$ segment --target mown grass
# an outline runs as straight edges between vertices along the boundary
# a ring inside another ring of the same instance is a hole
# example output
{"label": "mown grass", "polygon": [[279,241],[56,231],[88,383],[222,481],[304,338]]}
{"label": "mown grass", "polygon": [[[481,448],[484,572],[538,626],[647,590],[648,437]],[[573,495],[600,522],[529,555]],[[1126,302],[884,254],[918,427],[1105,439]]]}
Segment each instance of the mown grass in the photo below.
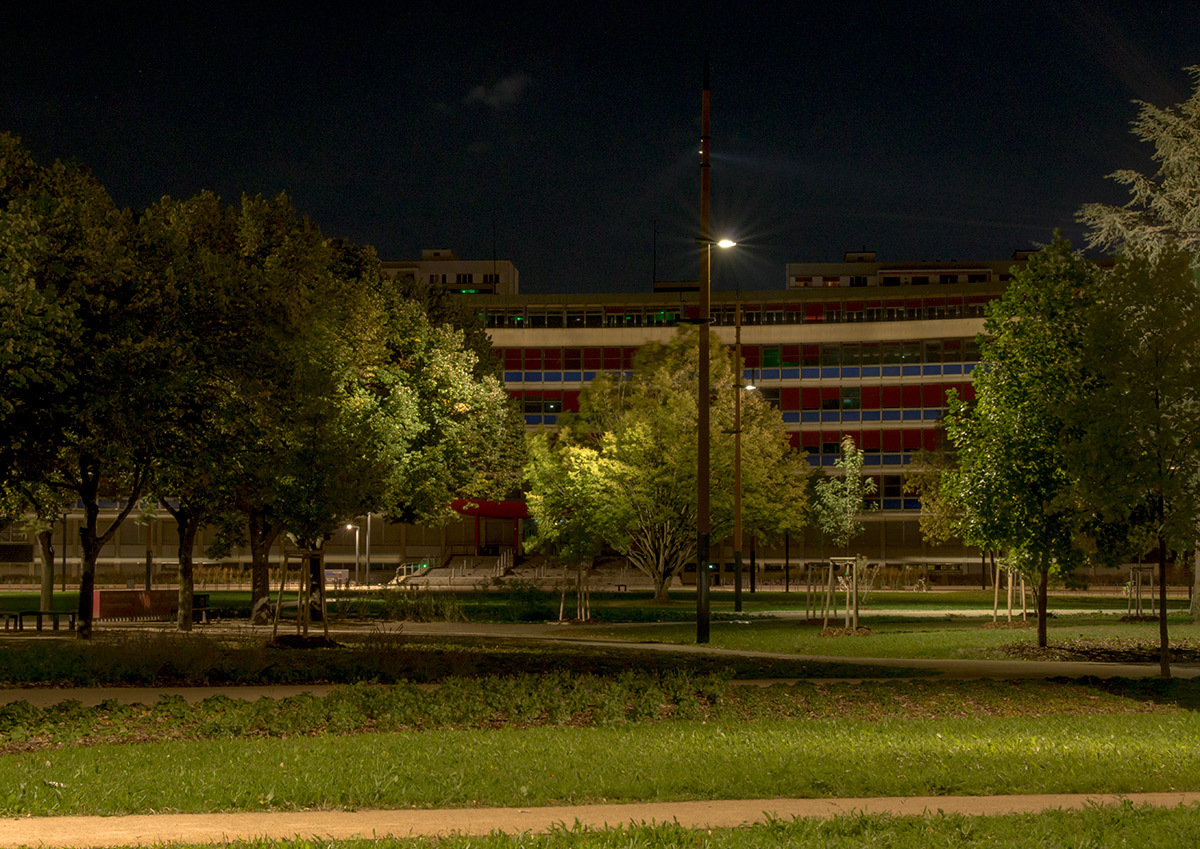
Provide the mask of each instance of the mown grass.
{"label": "mown grass", "polygon": [[1093,849],[1126,846],[1182,847],[1200,845],[1200,807],[1162,809],[1126,804],[1111,806],[1097,806],[1077,811],[1054,811],[1036,814],[970,817],[935,813],[921,817],[901,817],[882,815],[851,815],[828,819],[780,819],[736,829],[689,829],[673,823],[639,824],[603,829],[567,824],[543,834],[492,834],[484,836],[453,836],[444,838],[327,840],[314,839],[233,841],[226,844],[231,849],[584,849],[768,849],[803,846],[825,849],[928,849],[932,847],[1004,847],[1008,849]]}
{"label": "mown grass", "polygon": [[502,668],[510,674],[556,672],[583,674],[617,674],[627,671],[679,671],[690,675],[721,674],[743,678],[882,677],[913,674],[909,670],[850,662],[824,663],[789,659],[722,657],[567,643],[550,644],[463,637],[407,637],[402,634],[375,632],[346,639],[340,648],[296,649],[268,647],[264,637],[251,634],[221,637],[167,632],[99,632],[88,642],[65,638],[34,637],[9,640],[0,653],[0,684],[76,686],[287,684],[377,682],[435,682],[449,678],[488,675]]}
{"label": "mown grass", "polygon": [[1186,710],[1141,714],[1023,717],[943,718],[928,720],[762,720],[751,722],[666,721],[609,726],[475,729],[282,738],[212,739],[72,747],[0,757],[0,815],[114,814],[144,812],[333,808],[498,806],[730,798],[1039,793],[1131,793],[1200,788],[1200,717]]}
{"label": "mown grass", "polygon": [[627,673],[616,677],[553,675],[453,679],[436,688],[413,685],[357,685],[335,688],[325,697],[303,694],[276,700],[264,697],[250,702],[220,694],[191,705],[179,696],[162,696],[151,704],[123,705],[112,700],[90,708],[71,700],[41,709],[22,701],[0,706],[0,754],[104,743],[140,743],[165,740],[305,736],[408,730],[431,731],[465,729],[604,726],[684,719],[720,724],[742,724],[765,719],[879,720],[951,717],[1041,717],[1061,715],[1144,713],[1200,708],[1200,681],[1193,680],[925,681],[911,681],[745,686],[711,676],[694,679],[681,674],[656,675]]}
{"label": "mown grass", "polygon": [[[1036,631],[1032,626],[1021,628],[985,628],[990,619],[948,617],[944,619],[873,618],[862,622],[872,631],[869,636],[821,636],[819,625],[790,620],[747,620],[739,622],[714,622],[711,627],[710,645],[721,648],[823,656],[899,658],[980,658],[1012,656],[1005,646],[1036,644]],[[1157,647],[1158,627],[1156,622],[1120,622],[1111,617],[1085,614],[1052,618],[1047,625],[1050,644],[1081,640],[1110,641],[1136,641]],[[610,639],[686,644],[695,642],[694,630],[680,624],[595,628],[588,633]],[[1172,641],[1181,648],[1200,649],[1200,626],[1181,616],[1172,616],[1169,625]],[[831,628],[843,625],[842,621],[831,621]]]}

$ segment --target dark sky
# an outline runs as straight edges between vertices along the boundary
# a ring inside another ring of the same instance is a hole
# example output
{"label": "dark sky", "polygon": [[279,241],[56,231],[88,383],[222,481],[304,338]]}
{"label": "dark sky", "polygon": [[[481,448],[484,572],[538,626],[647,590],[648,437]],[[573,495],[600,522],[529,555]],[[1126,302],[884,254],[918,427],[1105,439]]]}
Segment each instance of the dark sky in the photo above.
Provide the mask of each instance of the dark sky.
{"label": "dark sky", "polygon": [[1048,238],[1056,225],[1081,242],[1073,211],[1083,202],[1126,198],[1105,176],[1118,167],[1150,168],[1149,149],[1128,134],[1137,98],[1168,106],[1189,95],[1187,65],[1200,64],[1200,6],[1193,2],[1085,3],[891,3],[496,4],[420,3],[319,5],[313,14],[238,7],[177,11],[169,3],[139,14],[63,5],[8,15],[0,32],[0,129],[16,133],[41,161],[70,156],[90,166],[122,205],[142,207],[166,193],[180,198],[210,188],[232,203],[243,193],[286,193],[328,234],[373,244],[384,259],[415,259],[423,247],[453,248],[463,258],[490,258],[494,250],[517,263],[524,292],[648,290],[652,278],[655,223],[659,279],[696,278],[699,203],[698,148],[701,78],[706,45],[712,56],[713,228],[742,244],[714,262],[717,287],[782,287],[786,261],[833,261],[864,245],[884,259],[994,259]]}

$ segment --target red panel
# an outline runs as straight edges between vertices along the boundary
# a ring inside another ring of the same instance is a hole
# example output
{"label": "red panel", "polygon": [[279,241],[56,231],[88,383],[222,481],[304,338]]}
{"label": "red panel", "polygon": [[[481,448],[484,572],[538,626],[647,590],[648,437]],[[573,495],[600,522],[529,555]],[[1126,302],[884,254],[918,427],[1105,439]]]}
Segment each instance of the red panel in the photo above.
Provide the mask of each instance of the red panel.
{"label": "red panel", "polygon": [[760,358],[759,346],[753,345],[743,345],[742,350],[743,359],[747,368],[756,368],[759,366]]}
{"label": "red panel", "polygon": [[784,345],[781,349],[781,364],[790,364],[799,363],[800,359],[800,345]]}
{"label": "red panel", "polygon": [[820,390],[815,387],[806,387],[801,390],[802,394],[802,410],[816,410],[820,408]]}
{"label": "red panel", "polygon": [[923,387],[923,406],[928,407],[940,407],[944,406],[944,387],[939,384],[928,384]]}
{"label": "red panel", "polygon": [[941,434],[938,428],[930,428],[923,431],[923,442],[925,450],[934,451],[938,449],[941,441]]}
{"label": "red panel", "polygon": [[975,389],[973,383],[968,383],[963,385],[959,396],[965,401],[974,401],[976,397]]}
{"label": "red panel", "polygon": [[563,361],[562,350],[558,348],[548,348],[543,350],[543,367],[547,370],[555,371],[556,370],[561,370]]}
{"label": "red panel", "polygon": [[805,321],[809,323],[822,322],[824,318],[824,304],[820,303],[808,303],[805,309]]}
{"label": "red panel", "polygon": [[861,407],[864,409],[879,409],[881,402],[881,387],[877,386],[863,386],[861,392]]}
{"label": "red panel", "polygon": [[802,431],[802,445],[806,448],[819,448],[821,441],[821,435],[819,431]]}
{"label": "red panel", "polygon": [[801,433],[796,431],[791,431],[789,434],[789,444],[794,449],[801,449]]}
{"label": "red panel", "polygon": [[881,445],[881,440],[880,431],[876,430],[867,430],[862,433],[862,448],[865,450],[878,450]]}
{"label": "red panel", "polygon": [[820,388],[820,393],[822,401],[830,399],[840,399],[840,389],[836,386],[824,386]]}
{"label": "red panel", "polygon": [[881,404],[883,408],[897,408],[902,406],[902,387],[898,386],[884,386],[881,390],[882,399]]}
{"label": "red panel", "polygon": [[603,368],[603,350],[600,348],[585,348],[583,351],[583,368],[589,370],[598,370]]}
{"label": "red panel", "polygon": [[635,347],[628,347],[623,349],[622,358],[623,365],[622,367],[627,370],[631,370],[633,367],[633,363],[635,355],[638,349]]}
{"label": "red panel", "polygon": [[531,371],[538,371],[542,369],[542,349],[538,348],[528,348],[524,350],[524,369]]}
{"label": "red panel", "polygon": [[784,411],[797,411],[801,409],[800,404],[800,388],[782,388],[780,392],[780,409]]}
{"label": "red panel", "polygon": [[622,368],[622,349],[618,348],[603,348],[603,368],[607,370],[618,370]]}
{"label": "red panel", "polygon": [[582,368],[582,350],[579,348],[568,348],[564,350],[564,370],[578,370]]}
{"label": "red panel", "polygon": [[524,393],[519,390],[509,390],[508,394],[510,398],[519,400],[524,397]]}
{"label": "red panel", "polygon": [[564,411],[578,412],[579,408],[579,391],[563,390],[563,407]]}
{"label": "red panel", "polygon": [[504,366],[506,370],[514,371],[518,371],[522,369],[522,349],[518,348],[502,348]]}
{"label": "red panel", "polygon": [[903,387],[903,407],[912,409],[921,407],[922,403],[922,387],[919,385],[907,385]]}
{"label": "red panel", "polygon": [[921,446],[922,435],[923,431],[919,429],[905,429],[903,432],[903,449],[906,451],[913,451],[918,450]]}
{"label": "red panel", "polygon": [[901,431],[897,430],[885,430],[881,432],[881,449],[885,452],[898,452],[902,450],[902,442]]}

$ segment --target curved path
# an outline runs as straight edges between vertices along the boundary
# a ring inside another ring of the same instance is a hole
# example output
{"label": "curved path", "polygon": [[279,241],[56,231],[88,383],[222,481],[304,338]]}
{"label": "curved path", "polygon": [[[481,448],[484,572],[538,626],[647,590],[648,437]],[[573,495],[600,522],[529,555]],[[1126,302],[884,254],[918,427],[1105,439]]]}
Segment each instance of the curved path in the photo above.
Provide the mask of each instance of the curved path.
{"label": "curved path", "polygon": [[548,831],[556,826],[578,824],[599,828],[632,824],[674,822],[685,827],[735,827],[765,822],[770,818],[831,817],[860,813],[914,816],[929,814],[995,815],[1076,809],[1099,805],[1114,805],[1126,800],[1138,805],[1169,807],[1200,804],[1200,792],[1144,794],[898,797],[822,799],[759,799],[517,808],[269,812],[13,818],[0,820],[0,848],[31,846],[76,847],[114,847],[171,843],[223,843],[235,840],[304,838],[315,839],[439,836],[454,834],[478,835],[498,831],[512,833]]}

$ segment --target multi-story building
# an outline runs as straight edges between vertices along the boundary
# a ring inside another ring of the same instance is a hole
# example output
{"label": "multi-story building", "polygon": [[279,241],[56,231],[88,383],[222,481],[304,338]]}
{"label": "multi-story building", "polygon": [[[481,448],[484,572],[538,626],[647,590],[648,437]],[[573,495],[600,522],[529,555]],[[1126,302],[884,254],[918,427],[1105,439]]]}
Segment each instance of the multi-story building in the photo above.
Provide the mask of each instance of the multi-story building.
{"label": "multi-story building", "polygon": [[459,260],[450,249],[427,249],[422,251],[422,259],[416,262],[386,261],[382,263],[384,272],[389,275],[407,277],[430,285],[441,286],[451,291],[465,295],[486,294],[516,295],[519,290],[519,273],[510,260]]}
{"label": "multi-story building", "polygon": [[[873,252],[848,252],[841,263],[789,263],[784,286],[777,290],[712,293],[712,325],[723,342],[731,346],[740,307],[745,378],[779,408],[796,448],[805,450],[813,466],[833,466],[843,436],[849,434],[866,454],[866,468],[876,481],[875,512],[868,517],[868,530],[854,547],[882,564],[928,568],[954,575],[981,574],[978,551],[957,543],[930,549],[918,531],[919,502],[902,491],[903,468],[917,449],[938,447],[948,392],[973,399],[971,373],[978,359],[977,335],[983,330],[983,306],[1002,292],[1014,266],[1029,256],[1019,251],[1008,261],[964,262],[879,262]],[[679,320],[696,317],[696,288],[674,284],[643,295],[498,295],[473,298],[502,359],[507,389],[521,402],[529,429],[554,425],[560,412],[577,409],[580,390],[600,372],[627,372],[639,345],[671,337]],[[789,541],[790,560],[840,553],[825,547],[813,530],[802,540]],[[773,572],[786,556],[779,545],[757,551]],[[727,562],[733,559],[717,545],[714,556]]]}

